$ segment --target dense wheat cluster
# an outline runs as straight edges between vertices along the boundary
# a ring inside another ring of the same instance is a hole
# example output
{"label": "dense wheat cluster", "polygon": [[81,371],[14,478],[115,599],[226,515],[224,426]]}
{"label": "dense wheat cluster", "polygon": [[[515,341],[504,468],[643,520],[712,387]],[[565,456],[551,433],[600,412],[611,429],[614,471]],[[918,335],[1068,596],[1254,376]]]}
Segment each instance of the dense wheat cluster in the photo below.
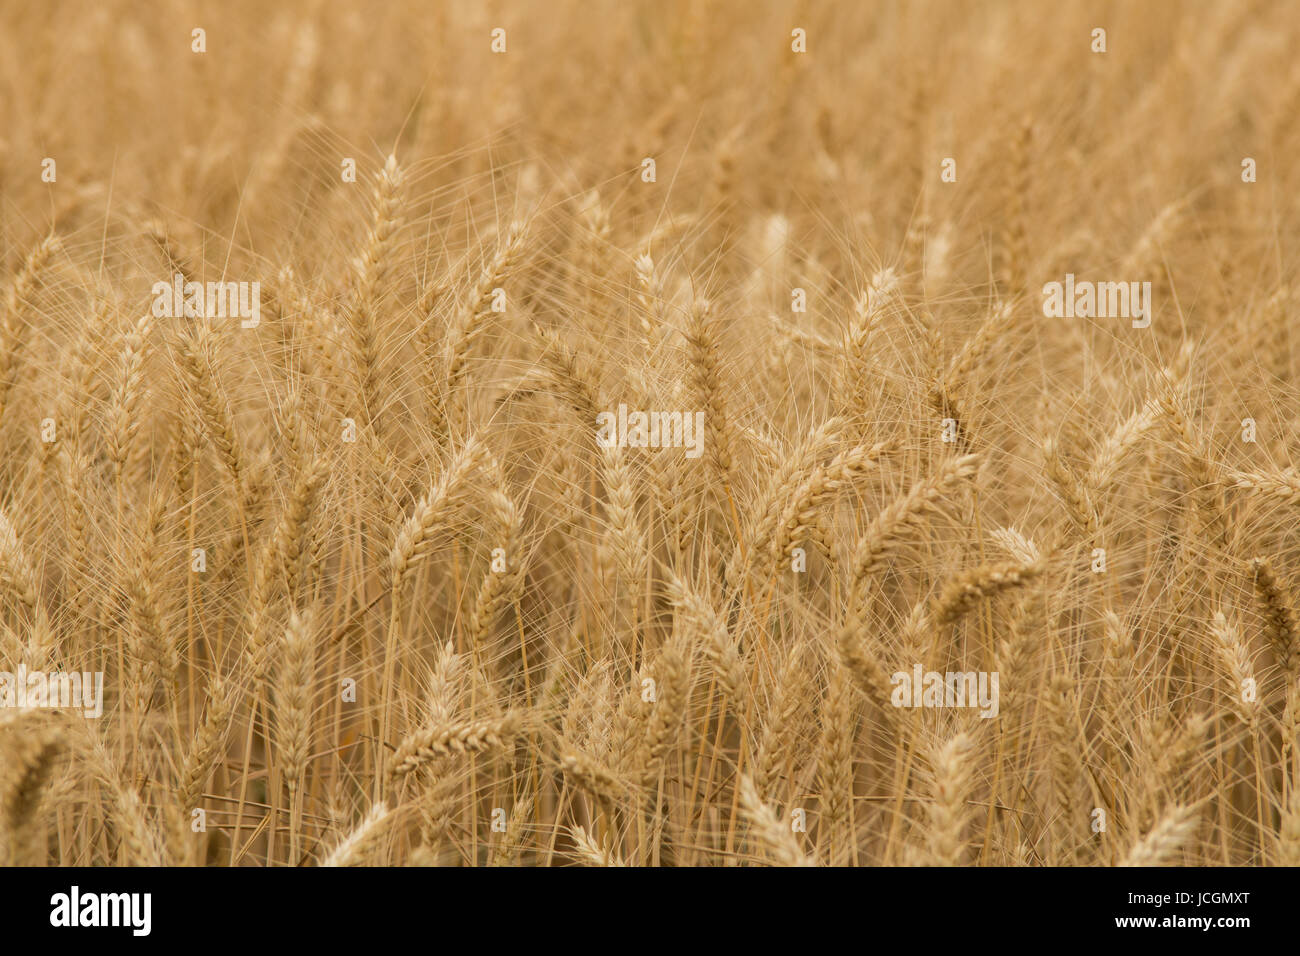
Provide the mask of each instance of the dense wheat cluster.
{"label": "dense wheat cluster", "polygon": [[[1286,4],[645,3],[120,3],[4,5],[0,26],[0,670],[12,696],[0,711],[0,861],[11,864],[414,865],[1059,865],[1300,863],[1300,534],[1300,341],[1295,330],[1300,80],[1297,21]],[[1150,320],[1045,317],[1043,285],[1065,279],[1151,283]],[[997,675],[996,715],[968,706],[898,706],[898,673]],[[103,674],[102,709],[20,705],[16,674]],[[259,315],[169,313],[171,283],[258,283]],[[603,443],[598,421],[621,406],[701,424],[678,444]]]}

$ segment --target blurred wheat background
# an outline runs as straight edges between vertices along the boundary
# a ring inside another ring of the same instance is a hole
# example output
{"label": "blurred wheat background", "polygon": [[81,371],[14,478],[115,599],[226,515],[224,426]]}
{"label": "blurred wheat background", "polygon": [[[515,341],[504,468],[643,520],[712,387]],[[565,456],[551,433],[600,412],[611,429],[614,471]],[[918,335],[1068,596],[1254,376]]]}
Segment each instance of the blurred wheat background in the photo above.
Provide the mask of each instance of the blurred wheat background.
{"label": "blurred wheat background", "polygon": [[[0,671],[104,672],[104,710],[0,708],[0,859],[9,864],[416,865],[1048,865],[1300,863],[1300,643],[1295,602],[1300,580],[1300,360],[1295,296],[1300,23],[1285,3],[564,3],[108,2],[0,6]],[[1153,283],[1153,320],[1044,318],[1041,288],[1063,276]],[[705,412],[702,456],[671,448],[600,448],[594,416],[618,407]],[[892,706],[890,674],[925,670],[998,672],[1000,712]],[[195,282],[260,282],[262,321],[154,316],[152,286],[177,274]]]}

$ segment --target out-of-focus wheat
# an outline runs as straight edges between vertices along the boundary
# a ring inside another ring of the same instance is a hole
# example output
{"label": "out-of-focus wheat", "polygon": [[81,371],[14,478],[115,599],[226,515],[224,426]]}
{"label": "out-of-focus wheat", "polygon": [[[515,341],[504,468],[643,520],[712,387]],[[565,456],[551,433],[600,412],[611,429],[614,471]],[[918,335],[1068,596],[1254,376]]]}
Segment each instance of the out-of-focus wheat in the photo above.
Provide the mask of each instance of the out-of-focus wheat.
{"label": "out-of-focus wheat", "polygon": [[[102,714],[61,697],[49,708],[0,684],[0,862],[39,864],[371,865],[1293,864],[1300,860],[1300,607],[1300,349],[1293,317],[1300,171],[1294,168],[1297,22],[1282,5],[1148,3],[1112,11],[1109,53],[1092,53],[1088,5],[1016,2],[996,12],[965,4],[501,4],[510,52],[494,54],[475,5],[284,2],[269,14],[235,2],[209,12],[207,53],[192,53],[184,7],[127,1],[107,15],[75,2],[33,17],[11,3],[0,14],[0,101],[10,105],[0,139],[0,674],[103,675]],[[1151,316],[1048,318],[1038,290],[1069,275],[1095,283],[1152,283]],[[256,283],[259,321],[232,312]],[[807,30],[808,53],[790,48],[792,22]]]}

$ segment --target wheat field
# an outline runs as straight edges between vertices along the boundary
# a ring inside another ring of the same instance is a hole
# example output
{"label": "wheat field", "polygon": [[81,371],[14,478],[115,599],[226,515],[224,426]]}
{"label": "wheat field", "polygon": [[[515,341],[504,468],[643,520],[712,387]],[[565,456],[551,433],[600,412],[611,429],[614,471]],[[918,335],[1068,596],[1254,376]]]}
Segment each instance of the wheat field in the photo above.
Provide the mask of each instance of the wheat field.
{"label": "wheat field", "polygon": [[[108,2],[0,6],[0,863],[11,865],[1044,866],[1300,864],[1300,391],[1295,277],[1300,206],[1300,23],[1285,3],[411,2]],[[1095,307],[1050,316],[1048,284],[1096,282]]]}

